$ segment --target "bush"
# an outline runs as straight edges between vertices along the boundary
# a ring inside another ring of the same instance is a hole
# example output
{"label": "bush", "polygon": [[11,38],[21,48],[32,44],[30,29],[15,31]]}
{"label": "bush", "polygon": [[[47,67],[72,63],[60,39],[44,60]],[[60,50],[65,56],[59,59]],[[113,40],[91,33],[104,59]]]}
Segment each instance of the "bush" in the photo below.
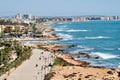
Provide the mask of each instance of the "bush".
{"label": "bush", "polygon": [[[0,57],[2,57],[2,59],[0,59],[0,65],[3,64],[2,68],[1,66],[0,69],[0,76],[6,72],[13,68],[15,68],[22,64],[23,60],[24,62],[25,60],[30,58],[31,54],[31,48],[29,47],[25,47],[24,49],[18,41],[11,41],[13,42],[9,41],[5,41],[4,43],[4,41],[0,43],[1,44],[3,45],[1,46],[5,46],[5,49],[1,50],[0,51]],[[11,51],[14,49],[16,51],[17,53],[17,57],[14,61],[10,62],[11,58],[10,60]],[[13,44],[12,48],[13,48],[13,49],[12,49],[11,49],[10,44]]]}
{"label": "bush", "polygon": [[73,66],[73,64],[67,62],[61,58],[58,58],[58,57],[54,60],[54,64],[52,65],[56,65],[65,66]]}
{"label": "bush", "polygon": [[52,77],[54,77],[55,72],[50,72],[52,73],[48,73],[47,76],[46,74],[44,80],[51,80]]}

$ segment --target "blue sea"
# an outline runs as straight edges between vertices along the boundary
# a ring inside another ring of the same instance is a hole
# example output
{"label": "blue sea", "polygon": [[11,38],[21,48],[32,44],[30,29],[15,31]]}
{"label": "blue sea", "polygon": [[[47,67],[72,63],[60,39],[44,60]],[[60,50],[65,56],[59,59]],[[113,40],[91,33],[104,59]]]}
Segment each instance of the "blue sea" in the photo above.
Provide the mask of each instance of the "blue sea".
{"label": "blue sea", "polygon": [[78,60],[82,60],[86,61],[91,62],[91,65],[95,66],[99,66],[113,68],[120,68],[120,21],[86,21],[82,22],[70,22],[64,23],[52,24],[53,28],[55,29],[55,33],[60,37],[64,39],[62,40],[53,42],[55,43],[64,44],[73,44],[77,45],[76,47],[72,48],[69,50],[71,54],[73,54],[79,52],[84,52],[89,54],[92,55],[100,56],[103,59],[95,59],[79,58],[75,58]]}

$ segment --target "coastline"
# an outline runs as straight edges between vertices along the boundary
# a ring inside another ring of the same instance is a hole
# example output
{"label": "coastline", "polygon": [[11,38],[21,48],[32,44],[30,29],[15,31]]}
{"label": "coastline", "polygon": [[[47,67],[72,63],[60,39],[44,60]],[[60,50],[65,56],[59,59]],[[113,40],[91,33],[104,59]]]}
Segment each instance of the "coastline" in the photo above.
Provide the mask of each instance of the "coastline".
{"label": "coastline", "polygon": [[[84,80],[93,79],[93,80],[95,79],[100,80],[104,80],[108,79],[113,80],[119,80],[120,76],[120,69],[115,69],[103,67],[95,66],[90,66],[90,63],[85,61],[79,60],[75,60],[72,55],[63,53],[56,53],[57,51],[61,51],[60,47],[61,48],[64,49],[62,48],[67,45],[62,44],[60,44],[64,46],[59,47],[59,44],[56,44],[54,47],[54,44],[53,44],[49,46],[49,44],[47,44],[47,47],[43,46],[45,47],[40,47],[43,49],[49,51],[56,54],[55,55],[55,56],[61,59],[62,59],[69,64],[72,64],[72,66],[61,66],[55,65],[52,67],[52,71],[50,72],[50,76],[51,74],[52,73],[55,73],[53,74],[52,75],[54,75],[49,79],[52,80],[72,80],[70,76],[66,77],[68,78],[64,77],[63,73],[64,74],[71,75],[72,73],[76,73],[74,77],[73,78],[72,76],[73,80],[75,79],[75,80],[79,79],[79,78],[75,76],[82,75],[84,76],[78,76],[81,77],[81,80],[83,79]],[[98,59],[101,57],[99,56],[93,57],[88,54],[85,54],[82,52],[80,52],[84,54],[81,54],[80,54],[77,56],[84,55],[88,58],[93,58]],[[73,69],[70,68],[73,67]],[[78,73],[75,72],[78,71]],[[68,44],[67,46],[69,46]],[[74,72],[71,72],[72,71]],[[81,73],[82,72],[84,73]]]}
{"label": "coastline", "polygon": [[[72,55],[63,53],[56,53],[56,55],[55,53],[56,57],[61,58],[67,62],[71,64],[71,63],[75,65],[73,66],[64,66],[66,67],[62,66],[54,66],[52,69],[51,73],[55,73],[53,74],[54,76],[49,80],[64,80],[68,79],[69,80],[73,80],[69,78],[70,77],[66,78],[62,75],[65,74],[69,74],[68,75],[73,72],[69,72],[72,71],[73,71],[74,74],[76,72],[74,71],[82,72],[86,72],[82,77],[81,79],[86,80],[91,79],[89,78],[93,79],[93,80],[95,79],[100,80],[104,80],[108,79],[113,80],[119,80],[120,78],[120,69],[117,69],[116,67],[116,69],[104,67],[94,66],[90,66],[89,64],[91,63],[85,62],[87,61],[77,60],[75,60]],[[88,58],[91,58],[100,59],[100,56],[93,57],[88,54],[86,54],[83,52],[80,52],[84,54],[78,54],[77,57],[83,55],[84,55]],[[80,63],[78,63],[83,65],[82,66],[80,65],[79,66],[77,65],[76,64],[77,61],[79,62],[80,61]],[[69,70],[67,69],[72,67],[73,67],[74,67],[73,69]],[[73,79],[77,80],[74,76]],[[76,61],[76,62],[72,63],[72,61]],[[90,77],[89,77],[90,74],[92,76]],[[92,74],[91,73],[91,71],[93,71]],[[78,74],[80,73],[76,74],[76,77]],[[87,78],[84,76],[89,76],[87,77]],[[49,51],[49,49],[47,49],[48,51]],[[86,66],[83,66],[84,64]],[[85,68],[87,67],[88,69]],[[50,48],[50,52],[51,50]],[[83,62],[83,64],[82,63],[81,62]],[[94,72],[95,70],[95,74]],[[63,74],[61,74],[62,72]],[[75,69],[77,70],[74,70]]]}
{"label": "coastline", "polygon": [[[63,62],[66,62],[73,65],[69,66],[63,66],[53,65],[52,69],[50,73],[54,73],[53,72],[55,73],[53,77],[52,76],[50,80],[72,80],[72,79],[76,80],[80,78],[84,80],[92,79],[95,80],[95,79],[100,80],[104,80],[108,79],[113,80],[119,80],[120,76],[120,69],[116,69],[106,68],[94,66],[90,66],[88,62],[80,60],[75,60],[72,55],[63,53],[59,53],[56,51],[63,51],[61,50],[65,47],[69,47],[68,48],[72,46],[73,45],[57,44],[50,44],[34,45],[29,44],[31,45],[26,44],[29,46],[36,47],[34,48],[39,48],[45,51],[45,52],[47,51],[59,58],[63,60]],[[35,41],[38,40],[42,40],[38,38],[39,39],[34,38],[30,39],[31,38],[25,38],[27,39],[23,39],[23,42],[25,40],[29,41],[27,40],[32,40],[30,41],[35,40]],[[44,40],[50,40],[50,38],[46,39],[41,39]],[[58,40],[59,37],[58,36],[56,40]],[[22,41],[22,39],[17,39],[21,41]],[[37,56],[33,58],[39,57]],[[21,79],[20,77],[18,80]],[[23,65],[22,63],[21,67]],[[33,73],[36,74],[36,73],[37,72]],[[54,38],[53,40],[55,40]],[[78,56],[80,56],[79,54]],[[34,60],[33,62],[35,62]],[[32,72],[31,70],[30,72]],[[29,74],[28,72],[27,74]],[[72,78],[71,76],[72,74]]]}
{"label": "coastline", "polygon": [[[64,47],[64,45],[60,47],[59,45],[61,44],[57,44],[53,45],[55,44],[51,45],[57,48],[56,49],[52,48],[54,47],[50,48],[51,44],[49,44],[45,47],[44,45],[43,47],[40,45],[42,49],[49,51],[53,53],[54,51],[55,56],[60,59],[60,63],[62,59],[62,63],[65,63],[62,65],[53,65],[52,69],[50,73],[48,73],[46,77],[50,76],[49,77],[49,80],[80,80],[78,79],[82,80],[86,80],[90,79],[95,80],[107,80],[105,79],[112,80],[119,80],[120,78],[120,69],[115,69],[102,67],[94,66],[90,66],[88,62],[79,60],[74,60],[74,58],[69,54],[61,53],[57,53],[57,52],[59,49]],[[57,45],[58,47],[58,48],[56,47]],[[54,50],[51,50],[52,49]]]}

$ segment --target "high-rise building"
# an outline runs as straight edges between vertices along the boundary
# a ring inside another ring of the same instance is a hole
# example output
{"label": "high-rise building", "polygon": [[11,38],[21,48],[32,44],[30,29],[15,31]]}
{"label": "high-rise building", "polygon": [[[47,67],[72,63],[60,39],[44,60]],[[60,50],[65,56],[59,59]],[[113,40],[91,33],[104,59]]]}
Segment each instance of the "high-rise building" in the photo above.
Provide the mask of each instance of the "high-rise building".
{"label": "high-rise building", "polygon": [[23,17],[25,19],[32,19],[32,15],[30,14],[24,14]]}
{"label": "high-rise building", "polygon": [[18,20],[22,19],[21,14],[18,13],[18,14],[14,17]]}

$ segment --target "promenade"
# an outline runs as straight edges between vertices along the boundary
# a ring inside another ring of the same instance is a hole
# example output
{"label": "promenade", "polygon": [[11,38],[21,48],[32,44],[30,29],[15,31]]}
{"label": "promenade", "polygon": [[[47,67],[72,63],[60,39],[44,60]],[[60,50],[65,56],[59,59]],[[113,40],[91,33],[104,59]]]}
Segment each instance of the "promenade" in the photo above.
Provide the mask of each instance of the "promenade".
{"label": "promenade", "polygon": [[48,65],[51,63],[53,63],[54,55],[52,53],[38,49],[33,49],[32,51],[32,55],[29,60],[26,61],[14,71],[11,73],[10,74],[7,78],[7,80],[44,80],[44,78],[45,74],[46,74],[50,71],[50,67]]}

